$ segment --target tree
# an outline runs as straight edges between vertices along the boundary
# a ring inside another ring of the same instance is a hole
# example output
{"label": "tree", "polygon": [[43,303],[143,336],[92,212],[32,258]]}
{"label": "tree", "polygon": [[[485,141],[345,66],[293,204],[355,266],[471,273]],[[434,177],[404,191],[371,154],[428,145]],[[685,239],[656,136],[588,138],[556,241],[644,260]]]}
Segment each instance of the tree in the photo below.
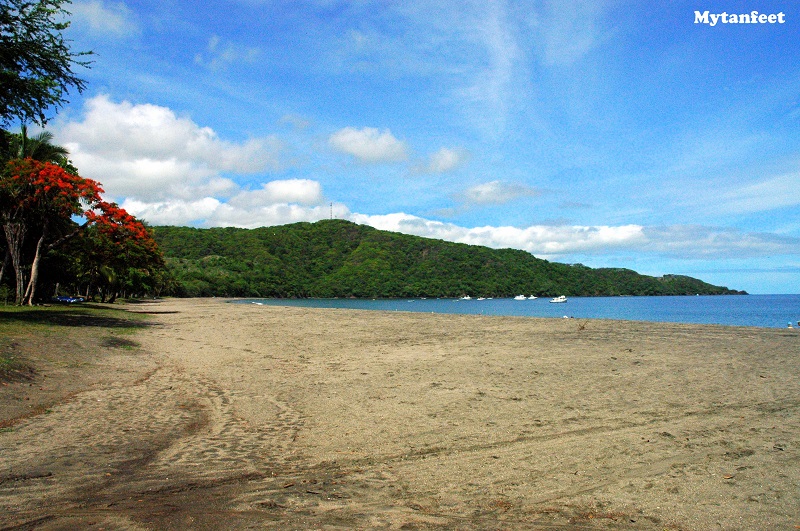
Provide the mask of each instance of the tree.
{"label": "tree", "polygon": [[22,124],[20,134],[10,134],[8,138],[8,143],[3,156],[5,160],[31,158],[38,161],[54,163],[73,173],[77,172],[68,159],[69,151],[65,148],[59,145],[53,144],[53,134],[48,131],[43,131],[31,137],[28,136],[27,126]]}
{"label": "tree", "polygon": [[96,205],[94,210],[86,213],[86,217],[91,226],[85,231],[82,244],[83,252],[81,258],[84,263],[84,269],[90,271],[90,285],[87,289],[87,295],[91,296],[91,285],[96,279],[103,283],[101,297],[109,296],[109,302],[114,302],[120,291],[124,290],[130,292],[142,291],[159,290],[157,285],[144,286],[148,280],[154,284],[167,279],[163,278],[165,270],[164,259],[150,231],[144,224],[115,203],[100,201]]}
{"label": "tree", "polygon": [[[32,305],[35,295],[41,258],[56,246],[73,237],[93,219],[87,218],[87,222],[66,234],[59,234],[74,216],[89,213],[100,203],[102,190],[97,182],[68,173],[62,168],[52,163],[36,161],[30,158],[11,160],[0,177],[0,222],[5,233],[7,246],[16,278],[16,299],[18,304],[27,303]],[[27,234],[36,229],[39,235],[37,241],[28,284],[25,289],[22,258],[23,248]],[[53,234],[58,237],[52,243],[45,243]]]}
{"label": "tree", "polygon": [[75,67],[87,67],[92,63],[85,58],[93,52],[73,52],[62,33],[71,24],[65,19],[69,13],[62,6],[70,0],[0,0],[0,124],[5,125],[18,118],[23,123],[31,121],[43,126],[48,120],[47,109],[62,107],[67,101],[66,96],[72,87],[80,93],[85,89],[85,81],[76,76]]}

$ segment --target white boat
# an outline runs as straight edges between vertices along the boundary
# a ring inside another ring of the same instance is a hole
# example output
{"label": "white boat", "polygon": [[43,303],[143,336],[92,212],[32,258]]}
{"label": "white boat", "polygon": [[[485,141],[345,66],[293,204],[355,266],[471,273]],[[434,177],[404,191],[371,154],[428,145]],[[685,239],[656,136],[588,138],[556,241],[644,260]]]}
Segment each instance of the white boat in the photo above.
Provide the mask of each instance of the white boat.
{"label": "white boat", "polygon": [[467,295],[464,296],[459,299],[462,300],[470,300],[472,299],[471,296]]}
{"label": "white boat", "polygon": [[478,297],[477,300],[480,301],[486,300],[486,298],[484,297]]}
{"label": "white boat", "polygon": [[566,296],[561,295],[550,300],[549,302],[552,303],[565,303],[568,301],[567,300]]}
{"label": "white boat", "polygon": [[519,295],[514,297],[514,300],[526,300],[527,298],[527,297],[523,295]]}
{"label": "white boat", "polygon": [[539,298],[536,296],[532,295],[528,297],[529,300],[533,300]]}

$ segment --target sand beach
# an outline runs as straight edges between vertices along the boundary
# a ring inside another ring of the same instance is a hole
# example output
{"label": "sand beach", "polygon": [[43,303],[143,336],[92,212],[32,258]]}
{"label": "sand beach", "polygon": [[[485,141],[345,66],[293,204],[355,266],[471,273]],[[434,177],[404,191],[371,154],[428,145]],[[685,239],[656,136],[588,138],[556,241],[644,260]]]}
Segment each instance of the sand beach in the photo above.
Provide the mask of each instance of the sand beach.
{"label": "sand beach", "polygon": [[36,378],[0,386],[0,529],[800,529],[800,330],[593,320],[523,318],[232,305],[220,299],[172,300],[127,305],[129,311],[144,314],[147,323],[125,342],[99,344],[59,366],[53,352]]}

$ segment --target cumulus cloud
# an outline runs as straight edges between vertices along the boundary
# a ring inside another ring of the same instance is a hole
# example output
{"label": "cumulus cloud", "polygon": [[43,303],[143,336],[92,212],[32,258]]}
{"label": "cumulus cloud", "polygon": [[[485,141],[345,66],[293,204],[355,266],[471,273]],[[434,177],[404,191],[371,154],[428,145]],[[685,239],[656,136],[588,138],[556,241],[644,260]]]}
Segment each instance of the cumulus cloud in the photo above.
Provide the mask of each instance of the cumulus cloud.
{"label": "cumulus cloud", "polygon": [[242,195],[225,203],[211,197],[194,200],[173,199],[157,202],[146,202],[128,199],[120,205],[134,215],[154,225],[196,225],[208,227],[221,227],[230,226],[244,228],[251,228],[280,225],[304,221],[313,222],[332,217],[339,219],[346,219],[351,215],[346,206],[340,203],[310,205],[287,202],[260,203]]}
{"label": "cumulus cloud", "polygon": [[88,1],[75,1],[68,8],[71,14],[71,20],[76,26],[81,27],[96,35],[107,35],[121,37],[132,35],[138,32],[139,28],[130,9],[123,2],[104,2],[100,0],[90,0]]}
{"label": "cumulus cloud", "polygon": [[233,226],[247,228],[254,228],[264,226],[271,226],[299,222],[313,222],[329,218],[333,211],[333,217],[342,218],[347,217],[348,211],[346,207],[340,204],[311,206],[285,203],[266,205],[246,211],[224,203],[206,220],[205,225],[210,226]]}
{"label": "cumulus cloud", "polygon": [[220,205],[220,201],[212,197],[206,197],[196,200],[188,200],[172,199],[164,201],[148,202],[129,198],[124,200],[120,206],[139,218],[144,220],[153,225],[186,225],[202,221],[213,215]]}
{"label": "cumulus cloud", "polygon": [[286,203],[295,203],[301,205],[319,205],[324,200],[319,182],[306,179],[275,180],[264,184],[261,190],[240,192],[229,200],[228,206],[246,209],[256,208],[265,205],[270,205]]}
{"label": "cumulus cloud", "polygon": [[610,226],[554,226],[540,225],[521,228],[506,226],[496,227],[488,226],[471,228],[463,227],[454,224],[430,220],[402,213],[395,213],[386,215],[374,215],[352,214],[351,219],[356,222],[370,225],[380,229],[474,245],[481,245],[494,248],[512,248],[524,250],[539,256],[555,257],[573,253],[588,253],[620,248],[628,248],[640,246],[647,241],[643,227],[638,225]]}
{"label": "cumulus cloud", "polygon": [[513,183],[507,183],[497,180],[477,185],[467,190],[461,194],[461,198],[467,205],[495,205],[504,204],[521,197],[532,196],[536,196],[540,194],[536,189],[521,184]]}
{"label": "cumulus cloud", "polygon": [[424,164],[417,166],[415,170],[421,173],[440,174],[452,171],[463,165],[468,158],[468,153],[464,150],[447,148],[443,147],[431,155],[428,161]]}
{"label": "cumulus cloud", "polygon": [[397,162],[406,160],[408,156],[405,142],[396,139],[388,129],[381,131],[375,128],[366,127],[359,130],[351,127],[347,127],[332,134],[329,139],[330,145],[339,151],[356,157],[360,161],[366,163],[374,163]]}
{"label": "cumulus cloud", "polygon": [[82,120],[60,124],[55,131],[57,140],[69,150],[71,159],[84,175],[102,183],[109,196],[135,197],[142,200],[158,201],[173,197],[196,198],[202,193],[221,194],[232,192],[237,187],[231,181],[221,176],[221,172],[252,173],[279,169],[283,144],[276,137],[254,138],[239,144],[221,140],[212,129],[200,126],[188,118],[179,117],[169,108],[148,104],[117,103],[102,95],[86,101]]}
{"label": "cumulus cloud", "polygon": [[211,195],[193,199],[188,196],[177,196],[159,200],[143,200],[128,197],[122,204],[123,208],[154,225],[184,225],[254,227],[277,225],[302,221],[316,221],[330,217],[347,218],[350,212],[343,204],[326,202],[319,182],[303,179],[272,180],[256,190],[239,190],[225,202]]}

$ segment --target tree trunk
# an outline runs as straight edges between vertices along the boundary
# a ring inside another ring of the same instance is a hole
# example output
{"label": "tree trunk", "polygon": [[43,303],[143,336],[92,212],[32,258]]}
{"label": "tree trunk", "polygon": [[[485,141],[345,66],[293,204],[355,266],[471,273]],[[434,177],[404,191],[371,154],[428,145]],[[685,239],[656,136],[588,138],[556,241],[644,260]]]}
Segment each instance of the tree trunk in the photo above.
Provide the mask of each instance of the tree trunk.
{"label": "tree trunk", "polygon": [[9,252],[16,279],[16,304],[21,305],[23,300],[25,286],[21,260],[22,248],[27,230],[27,228],[24,223],[16,221],[9,221],[3,225]]}
{"label": "tree trunk", "polygon": [[93,286],[94,274],[91,270],[89,273],[89,278],[86,289],[85,298],[87,301],[91,299],[93,300]]}
{"label": "tree trunk", "polygon": [[43,253],[42,249],[46,238],[48,235],[48,223],[45,221],[42,233],[37,243],[35,255],[31,268],[31,275],[25,294],[24,300],[29,306],[33,306],[38,279],[39,267]]}
{"label": "tree trunk", "polygon": [[2,280],[4,275],[7,268],[10,263],[11,259],[10,249],[7,249],[5,255],[4,261],[2,266],[0,269],[0,285],[2,285]]}

